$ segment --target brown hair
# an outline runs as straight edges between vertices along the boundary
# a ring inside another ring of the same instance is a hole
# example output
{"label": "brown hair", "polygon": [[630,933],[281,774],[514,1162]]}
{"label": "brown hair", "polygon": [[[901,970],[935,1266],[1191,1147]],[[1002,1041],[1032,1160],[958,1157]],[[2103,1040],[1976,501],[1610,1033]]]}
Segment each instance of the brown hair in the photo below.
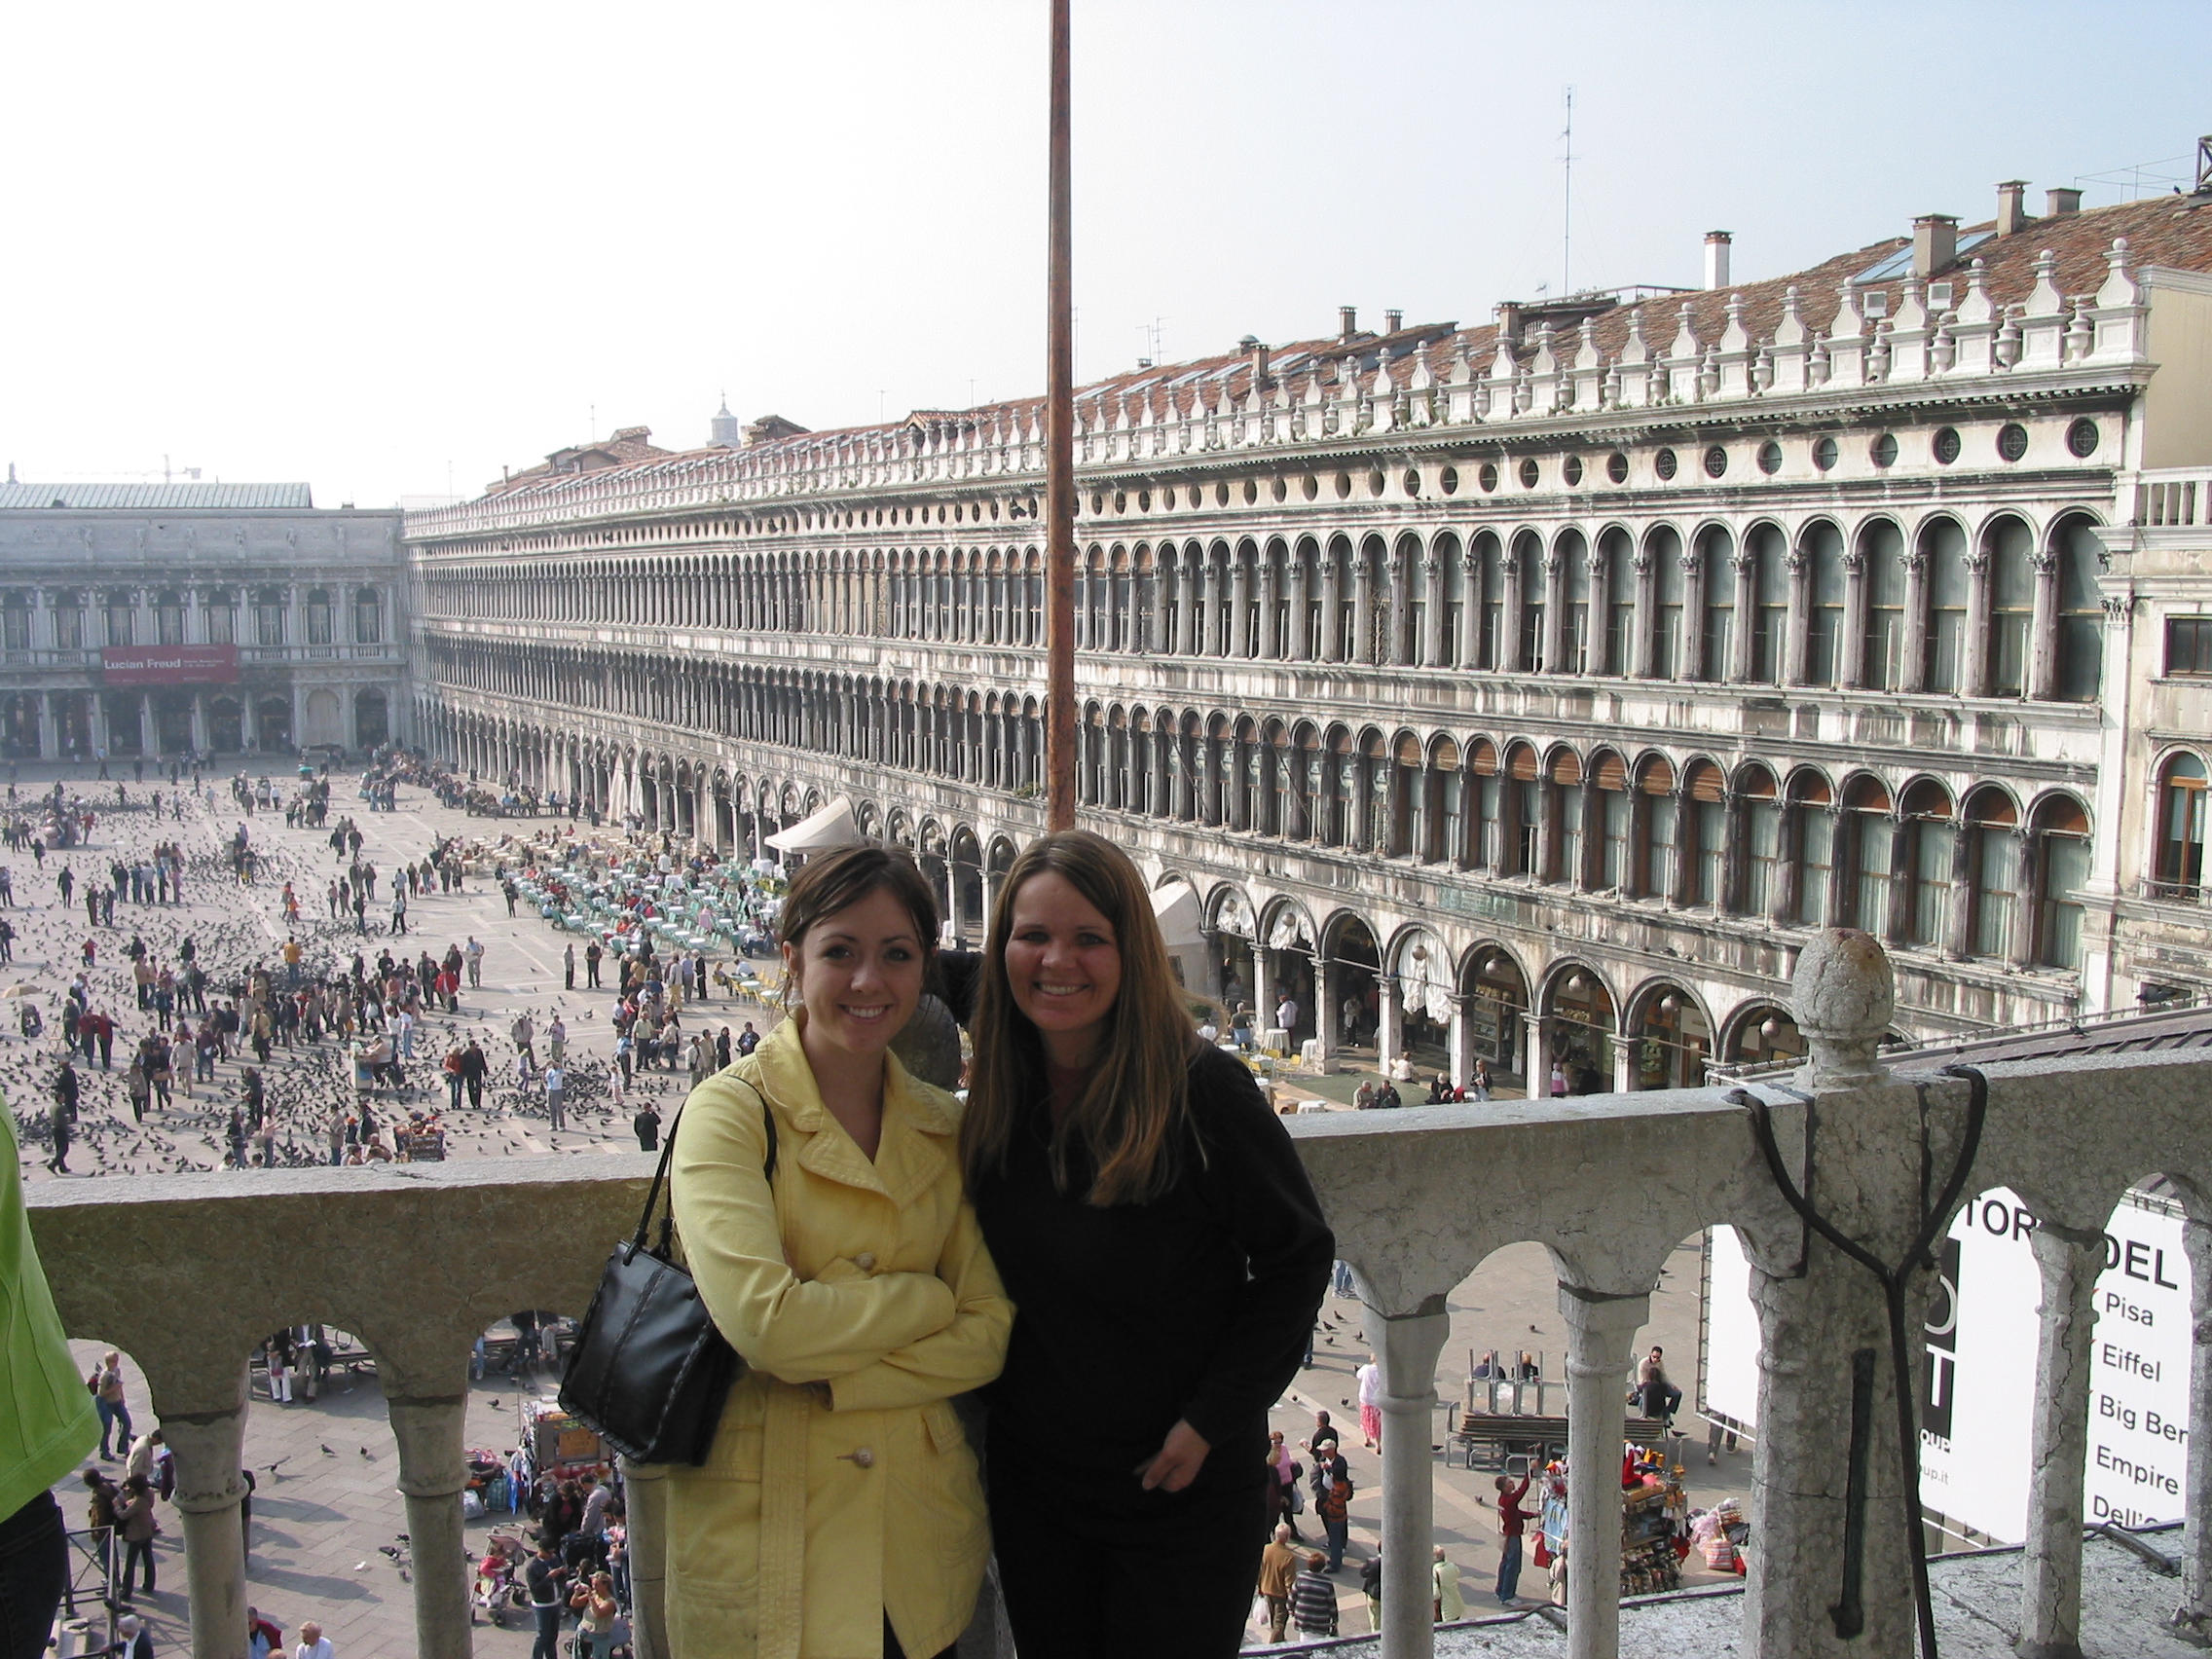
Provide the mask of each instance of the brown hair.
{"label": "brown hair", "polygon": [[1188,1074],[1197,1039],[1141,875],[1125,854],[1104,838],[1081,830],[1048,833],[1022,850],[1008,872],[991,921],[973,1025],[974,1058],[969,1102],[960,1129],[962,1160],[970,1181],[1004,1167],[1014,1120],[1047,1088],[1043,1046],[1036,1028],[1013,1002],[1004,966],[1016,897],[1026,880],[1049,872],[1062,877],[1112,925],[1121,959],[1121,984],[1086,1088],[1052,1137],[1050,1159],[1056,1185],[1065,1192],[1073,1178],[1070,1154],[1078,1142],[1092,1172],[1088,1202],[1100,1206],[1152,1200],[1174,1183],[1182,1157],[1189,1114]]}
{"label": "brown hair", "polygon": [[926,966],[934,960],[939,929],[937,898],[909,855],[903,851],[872,843],[859,843],[813,855],[791,881],[778,924],[780,942],[796,949],[812,926],[881,890],[888,891],[910,913]]}

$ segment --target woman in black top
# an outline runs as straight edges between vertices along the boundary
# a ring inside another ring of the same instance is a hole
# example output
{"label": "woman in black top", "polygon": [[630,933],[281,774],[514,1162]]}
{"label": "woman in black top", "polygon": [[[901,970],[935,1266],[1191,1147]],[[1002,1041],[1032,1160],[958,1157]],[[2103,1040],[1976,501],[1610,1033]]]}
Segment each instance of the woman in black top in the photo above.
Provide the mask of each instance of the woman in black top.
{"label": "woman in black top", "polygon": [[1022,1659],[1099,1655],[1224,1659],[1237,1651],[1268,1527],[1267,1415],[1297,1371],[1328,1278],[1334,1242],[1291,1141],[1239,1060],[1197,1040],[1138,871],[1116,847],[1088,831],[1062,831],[1035,841],[1015,860],[994,916],[974,1023],[976,1065],[961,1135],[972,1198],[1017,1311],[1004,1374],[990,1392],[986,1480],[1001,1583]]}

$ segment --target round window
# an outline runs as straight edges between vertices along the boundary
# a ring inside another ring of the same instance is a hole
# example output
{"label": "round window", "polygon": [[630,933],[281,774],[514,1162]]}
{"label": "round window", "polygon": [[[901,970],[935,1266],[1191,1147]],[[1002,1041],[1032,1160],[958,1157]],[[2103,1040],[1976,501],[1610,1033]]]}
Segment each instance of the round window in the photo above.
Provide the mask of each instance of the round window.
{"label": "round window", "polygon": [[1217,505],[1222,506],[1228,505],[1230,500],[1230,490],[1227,481],[1218,482],[1215,488],[1215,500]]}
{"label": "round window", "polygon": [[1252,504],[1256,502],[1258,498],[1258,491],[1256,481],[1247,478],[1243,485],[1243,498],[1246,504]]}
{"label": "round window", "polygon": [[1140,493],[1138,498],[1138,511],[1143,512],[1150,512],[1152,504],[1151,492],[1147,490]]}
{"label": "round window", "polygon": [[1369,474],[1367,484],[1371,497],[1378,498],[1382,496],[1386,487],[1385,475],[1378,468]]}
{"label": "round window", "polygon": [[1933,437],[1932,450],[1936,461],[1940,464],[1948,465],[1958,461],[1962,448],[1962,440],[1956,428],[1945,426],[1938,429]]}
{"label": "round window", "polygon": [[1583,462],[1578,456],[1568,455],[1563,464],[1563,477],[1569,487],[1580,485],[1584,472]]}
{"label": "round window", "polygon": [[2016,423],[2009,423],[2000,429],[1997,440],[1997,448],[2002,459],[2009,462],[2015,462],[2025,458],[2029,445],[2028,434],[2024,426]]}
{"label": "round window", "polygon": [[1870,447],[1870,458],[1876,468],[1887,468],[1895,463],[1899,451],[1899,443],[1894,433],[1885,432],[1877,436]]}
{"label": "round window", "polygon": [[1485,493],[1493,493],[1497,487],[1499,479],[1498,468],[1494,463],[1486,462],[1481,465],[1478,474],[1478,486]]}
{"label": "round window", "polygon": [[1418,470],[1409,467],[1402,476],[1402,489],[1408,498],[1417,497],[1420,494],[1420,482]]}
{"label": "round window", "polygon": [[1125,492],[1117,491],[1114,496],[1114,510],[1118,513],[1124,512],[1126,507],[1126,496]]}
{"label": "round window", "polygon": [[1094,493],[1091,498],[1090,509],[1094,515],[1102,513],[1104,509],[1104,501],[1102,494]]}
{"label": "round window", "polygon": [[1519,480],[1525,488],[1531,489],[1535,488],[1539,480],[1540,470],[1538,462],[1531,457],[1523,461],[1518,470]]}
{"label": "round window", "polygon": [[1670,448],[1662,448],[1656,455],[1654,459],[1655,471],[1662,480],[1672,480],[1677,474],[1678,462],[1675,452]]}
{"label": "round window", "polygon": [[1757,454],[1757,465],[1762,473],[1771,476],[1779,472],[1782,466],[1784,458],[1782,447],[1779,442],[1771,440],[1761,446]]}
{"label": "round window", "polygon": [[1340,498],[1348,498],[1351,492],[1351,479],[1349,473],[1340,472],[1337,476],[1335,482],[1336,493]]}
{"label": "round window", "polygon": [[1288,490],[1287,481],[1279,476],[1272,480],[1272,487],[1273,498],[1279,502],[1287,498]]}
{"label": "round window", "polygon": [[1447,496],[1456,494],[1459,481],[1456,467],[1448,465],[1441,470],[1439,477],[1439,488]]}
{"label": "round window", "polygon": [[1727,451],[1721,446],[1715,445],[1708,448],[1703,457],[1703,468],[1710,477],[1718,478],[1725,474],[1728,464]]}
{"label": "round window", "polygon": [[2067,443],[2069,451],[2078,458],[2087,458],[2096,451],[2100,438],[2099,429],[2095,422],[2086,418],[2075,420],[2068,428]]}
{"label": "round window", "polygon": [[1626,483],[1629,475],[1629,461],[1624,453],[1615,452],[1608,457],[1606,463],[1606,473],[1611,482],[1617,485]]}
{"label": "round window", "polygon": [[1837,462],[1839,451],[1836,439],[1830,436],[1824,436],[1815,442],[1812,452],[1812,459],[1817,469],[1823,472],[1831,470]]}

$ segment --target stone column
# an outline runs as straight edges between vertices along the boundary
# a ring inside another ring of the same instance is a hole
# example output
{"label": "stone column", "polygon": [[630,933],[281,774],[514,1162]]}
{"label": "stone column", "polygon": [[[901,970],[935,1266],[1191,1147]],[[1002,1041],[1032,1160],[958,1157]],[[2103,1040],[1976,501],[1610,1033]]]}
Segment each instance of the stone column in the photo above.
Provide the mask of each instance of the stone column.
{"label": "stone column", "polygon": [[1356,663],[1371,663],[1387,659],[1374,649],[1374,571],[1364,547],[1353,550],[1350,573],[1352,582],[1352,639],[1345,644],[1344,660]]}
{"label": "stone column", "polygon": [[[2191,1382],[2189,1437],[2185,1467],[2185,1514],[2198,1518],[2212,1512],[2212,1224],[2196,1216],[2185,1221],[2184,1245],[2193,1278],[2192,1310],[2194,1341]],[[2176,1632],[2194,1642],[2212,1645],[2212,1528],[2197,1522],[2188,1527],[2182,1539],[2182,1597],[2172,1620]]]}
{"label": "stone column", "polygon": [[1847,550],[1843,556],[1846,583],[1841,628],[1842,636],[1837,645],[1837,686],[1844,688],[1859,688],[1864,685],[1866,599],[1863,555],[1856,550]]}
{"label": "stone column", "polygon": [[1927,689],[1933,665],[1932,642],[1929,626],[1929,585],[1926,553],[1915,547],[1905,555],[1904,633],[1901,669],[1894,670],[1890,688],[1916,692]]}
{"label": "stone column", "polygon": [[1789,596],[1782,669],[1784,684],[1802,685],[1806,682],[1811,618],[1809,559],[1804,549],[1796,547],[1788,555],[1788,587]]}
{"label": "stone column", "polygon": [[1568,1525],[1567,1627],[1569,1659],[1616,1659],[1619,1652],[1619,1588],[1622,1549],[1620,1462],[1625,1415],[1623,1403],[1635,1336],[1649,1318],[1649,1294],[1612,1294],[1560,1282],[1558,1304],[1567,1323]]}
{"label": "stone column", "polygon": [[1336,1034],[1337,1010],[1333,1001],[1333,988],[1327,964],[1317,946],[1311,949],[1311,1016],[1319,1070],[1324,1075],[1334,1074],[1334,1054],[1338,1046]]}
{"label": "stone column", "polygon": [[2055,552],[2043,552],[2034,558],[2034,586],[2028,671],[2028,696],[2037,700],[2048,700],[2053,694],[2055,681],[2057,615],[2057,558]]}
{"label": "stone column", "polygon": [[1530,672],[1532,666],[1525,660],[1522,645],[1523,638],[1522,619],[1524,585],[1528,578],[1522,558],[1509,554],[1502,562],[1502,601],[1494,666],[1497,670],[1511,672]]}
{"label": "stone column", "polygon": [[1387,972],[1377,975],[1378,1000],[1376,1038],[1377,1069],[1387,1078],[1390,1065],[1402,1048],[1401,1009],[1395,977]]}
{"label": "stone column", "polygon": [[1473,1063],[1471,1022],[1471,1011],[1474,999],[1456,995],[1452,998],[1452,1013],[1448,1028],[1451,1076],[1455,1088],[1463,1088],[1471,1087]]}
{"label": "stone column", "polygon": [[1229,599],[1231,608],[1228,655],[1237,661],[1251,656],[1251,571],[1249,564],[1236,553],[1233,553]]}
{"label": "stone column", "polygon": [[150,692],[141,692],[138,701],[139,755],[150,757],[155,756],[159,752],[158,724]]}
{"label": "stone column", "polygon": [[173,1454],[176,1483],[172,1501],[181,1515],[194,1659],[237,1659],[242,1645],[246,1604],[244,1541],[239,1507],[246,1492],[240,1477],[246,1408],[246,1369],[242,1363],[238,1370],[235,1407],[202,1412],[159,1412],[165,1440]]}
{"label": "stone column", "polygon": [[1281,1000],[1276,985],[1277,967],[1275,950],[1255,939],[1252,950],[1254,982],[1251,992],[1255,1035],[1273,1027],[1275,1010]]}
{"label": "stone column", "polygon": [[454,1392],[396,1393],[409,1382],[380,1357],[380,1378],[398,1449],[398,1490],[403,1493],[413,1559],[417,1653],[427,1659],[467,1659],[471,1652],[470,1573],[461,1497],[468,1473],[462,1448],[467,1383],[464,1364],[457,1362],[447,1382]]}
{"label": "stone column", "polygon": [[1451,1327],[1445,1297],[1436,1294],[1408,1314],[1391,1315],[1370,1306],[1363,1310],[1363,1329],[1381,1369],[1382,1428],[1382,1550],[1383,1560],[1382,1659],[1427,1659],[1433,1648],[1433,1628],[1429,1610],[1434,1535],[1434,1463],[1431,1446],[1437,1363]]}
{"label": "stone column", "polygon": [[1462,556],[1460,563],[1462,603],[1459,633],[1457,666],[1464,669],[1472,669],[1479,661],[1484,596],[1480,559],[1473,553],[1470,540],[1469,551]]}
{"label": "stone column", "polygon": [[1555,549],[1544,555],[1541,565],[1544,575],[1545,611],[1539,645],[1543,671],[1551,673],[1565,672],[1564,651],[1565,628],[1566,558]]}
{"label": "stone column", "polygon": [[[1817,1236],[1801,1257],[1802,1230],[1787,1213],[1768,1227],[1743,1231],[1752,1258],[1751,1288],[1760,1325],[1759,1455],[1754,1465],[1751,1529],[1759,1544],[1746,1597],[1743,1647],[1755,1654],[1807,1659],[1912,1653],[1915,1640],[1913,1559],[1922,1547],[1916,1493],[1906,1490],[1884,1298],[1871,1275]],[[1932,1085],[1924,1100],[1913,1088],[1889,1087],[1875,1054],[1894,1009],[1889,965],[1877,941],[1859,930],[1827,929],[1816,934],[1799,958],[1790,1002],[1812,1060],[1795,1082],[1817,1098],[1775,1108],[1774,1123],[1784,1167],[1802,1168],[1808,1121],[1817,1112],[1821,1208],[1839,1230],[1884,1260],[1899,1261],[1919,1225],[1922,1197],[1917,1181],[1879,1181],[1864,1173],[1895,1166],[1898,1148],[1916,1142],[1925,1122],[1934,1134],[1937,1175],[1948,1169],[1964,1116],[1962,1085]],[[1909,1333],[1926,1317],[1928,1275],[1923,1273],[1905,1309]]]}
{"label": "stone column", "polygon": [[38,694],[38,724],[39,754],[41,758],[51,759],[59,756],[59,730],[54,705],[55,693],[43,691]]}
{"label": "stone column", "polygon": [[1682,632],[1677,653],[1677,678],[1686,681],[1704,680],[1714,671],[1705,661],[1705,629],[1709,563],[1703,548],[1686,549],[1679,557],[1683,575]]}
{"label": "stone column", "polygon": [[2042,1216],[2030,1239],[2042,1279],[2028,1516],[2029,1530],[2023,1555],[2020,1659],[2081,1659],[2080,1640],[2083,1499],[2096,1280],[2105,1264],[2102,1229],[2073,1229]]}
{"label": "stone column", "polygon": [[1964,622],[1965,632],[1960,691],[1969,698],[1989,696],[1992,594],[1990,578],[1990,560],[1987,553],[1976,549],[1966,556],[1965,562],[1969,576],[1969,593]]}
{"label": "stone column", "polygon": [[1635,678],[1650,678],[1653,673],[1652,642],[1656,619],[1654,554],[1647,547],[1639,549],[1630,556],[1634,574],[1634,625],[1631,645],[1629,674]]}
{"label": "stone column", "polygon": [[632,1625],[637,1659],[672,1659],[666,1629],[665,1600],[668,1498],[664,1466],[632,1464],[625,1458],[621,1464],[627,1519],[627,1542],[634,1614]]}

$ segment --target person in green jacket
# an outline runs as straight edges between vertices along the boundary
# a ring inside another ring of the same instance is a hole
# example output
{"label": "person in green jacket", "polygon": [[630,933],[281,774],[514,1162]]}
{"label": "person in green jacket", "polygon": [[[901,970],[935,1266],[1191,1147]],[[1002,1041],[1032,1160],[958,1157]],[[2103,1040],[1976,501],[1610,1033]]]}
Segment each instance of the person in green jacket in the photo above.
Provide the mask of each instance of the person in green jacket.
{"label": "person in green jacket", "polygon": [[0,1415],[0,1659],[43,1655],[68,1575],[63,1517],[49,1489],[90,1455],[100,1435],[92,1398],[77,1371],[31,1235],[22,1191],[13,1115],[0,1092],[0,1371],[9,1381],[12,1410]]}

